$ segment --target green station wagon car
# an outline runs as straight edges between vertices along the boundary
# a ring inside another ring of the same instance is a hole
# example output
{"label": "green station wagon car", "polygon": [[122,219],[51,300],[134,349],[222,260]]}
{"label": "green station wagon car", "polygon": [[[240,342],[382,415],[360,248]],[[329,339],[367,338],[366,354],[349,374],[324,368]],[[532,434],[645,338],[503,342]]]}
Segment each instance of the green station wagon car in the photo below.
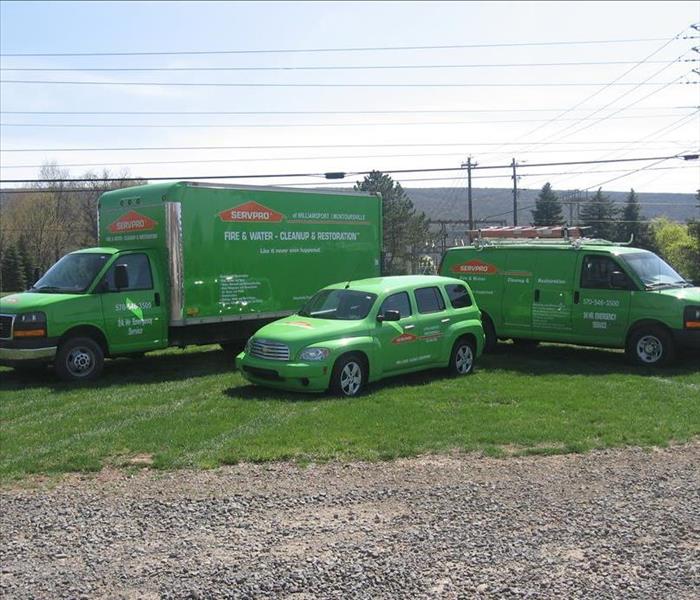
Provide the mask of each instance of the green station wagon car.
{"label": "green station wagon car", "polygon": [[329,286],[316,293],[298,313],[265,326],[249,339],[244,351],[236,357],[236,364],[243,376],[253,383],[292,391],[321,392],[328,390],[341,396],[357,396],[366,384],[390,376],[436,367],[448,367],[454,374],[467,375],[473,371],[475,360],[483,351],[484,337],[480,314],[468,285],[458,279],[436,276],[396,276],[345,282]]}

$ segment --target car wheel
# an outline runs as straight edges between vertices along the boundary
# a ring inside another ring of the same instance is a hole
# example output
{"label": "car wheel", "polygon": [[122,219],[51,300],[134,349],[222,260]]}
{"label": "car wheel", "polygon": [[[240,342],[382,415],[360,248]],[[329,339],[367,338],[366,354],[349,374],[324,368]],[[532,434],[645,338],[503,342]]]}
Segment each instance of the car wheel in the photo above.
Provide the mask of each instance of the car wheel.
{"label": "car wheel", "polygon": [[54,366],[59,377],[66,381],[90,381],[96,379],[101,374],[104,364],[104,353],[100,345],[91,338],[83,337],[76,337],[67,340],[61,344],[57,353]]}
{"label": "car wheel", "polygon": [[634,363],[641,366],[657,366],[667,364],[673,361],[675,354],[675,350],[673,340],[670,334],[663,328],[656,326],[649,326],[640,328],[632,332],[627,342],[626,353],[629,359]]}
{"label": "car wheel", "polygon": [[474,344],[472,341],[466,338],[462,338],[455,343],[452,350],[449,368],[451,373],[455,375],[468,375],[472,373],[474,368],[476,354]]}
{"label": "car wheel", "polygon": [[367,374],[367,370],[365,360],[356,354],[352,354],[339,358],[335,363],[331,377],[330,390],[335,395],[347,397],[354,397],[359,395],[366,384]]}
{"label": "car wheel", "polygon": [[495,351],[498,343],[498,340],[493,322],[487,313],[482,313],[482,325],[485,337],[484,348],[484,352],[491,353]]}

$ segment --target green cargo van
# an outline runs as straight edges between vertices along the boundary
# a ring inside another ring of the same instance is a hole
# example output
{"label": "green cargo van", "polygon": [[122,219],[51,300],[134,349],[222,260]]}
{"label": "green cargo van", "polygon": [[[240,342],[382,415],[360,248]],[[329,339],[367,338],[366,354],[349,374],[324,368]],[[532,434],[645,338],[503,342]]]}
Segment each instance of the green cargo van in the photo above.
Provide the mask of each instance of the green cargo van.
{"label": "green cargo van", "polygon": [[544,341],[625,349],[632,362],[643,365],[660,365],[672,361],[678,347],[700,348],[700,289],[687,282],[671,267],[652,252],[608,242],[582,239],[558,242],[483,243],[450,249],[445,253],[440,269],[442,275],[460,278],[469,284],[483,313],[487,350],[493,349],[498,339],[512,338],[517,343],[529,344]]}
{"label": "green cargo van", "polygon": [[88,380],[99,376],[105,357],[135,355],[169,346],[218,343],[240,348],[260,326],[298,310],[317,289],[340,279],[358,279],[380,275],[381,222],[381,199],[369,194],[322,192],[310,190],[220,185],[183,182],[145,185],[107,192],[99,199],[99,247],[80,250],[64,256],[27,291],[0,298],[0,364],[17,367],[52,362],[58,374],[66,380]]}

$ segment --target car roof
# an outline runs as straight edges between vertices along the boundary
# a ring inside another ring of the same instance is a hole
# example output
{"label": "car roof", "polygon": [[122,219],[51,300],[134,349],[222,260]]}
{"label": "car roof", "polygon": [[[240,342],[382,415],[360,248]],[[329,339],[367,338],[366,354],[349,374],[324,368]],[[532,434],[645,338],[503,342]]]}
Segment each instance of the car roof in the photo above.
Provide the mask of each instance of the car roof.
{"label": "car roof", "polygon": [[407,288],[462,283],[461,281],[452,278],[432,275],[405,275],[401,276],[390,276],[340,282],[326,287],[332,289],[348,289],[379,294]]}

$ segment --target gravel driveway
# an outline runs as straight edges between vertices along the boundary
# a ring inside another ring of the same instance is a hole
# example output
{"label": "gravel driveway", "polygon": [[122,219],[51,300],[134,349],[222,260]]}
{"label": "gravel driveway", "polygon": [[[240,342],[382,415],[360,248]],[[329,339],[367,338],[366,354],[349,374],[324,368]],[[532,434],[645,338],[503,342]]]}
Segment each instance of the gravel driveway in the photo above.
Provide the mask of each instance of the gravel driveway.
{"label": "gravel driveway", "polygon": [[429,456],[376,464],[242,465],[205,472],[104,471],[94,476],[67,476],[60,481],[2,488],[0,593],[5,598],[261,598],[434,598],[511,597],[572,598],[697,598],[700,594],[700,442],[663,450],[626,449],[565,456],[493,459],[472,455]]}

